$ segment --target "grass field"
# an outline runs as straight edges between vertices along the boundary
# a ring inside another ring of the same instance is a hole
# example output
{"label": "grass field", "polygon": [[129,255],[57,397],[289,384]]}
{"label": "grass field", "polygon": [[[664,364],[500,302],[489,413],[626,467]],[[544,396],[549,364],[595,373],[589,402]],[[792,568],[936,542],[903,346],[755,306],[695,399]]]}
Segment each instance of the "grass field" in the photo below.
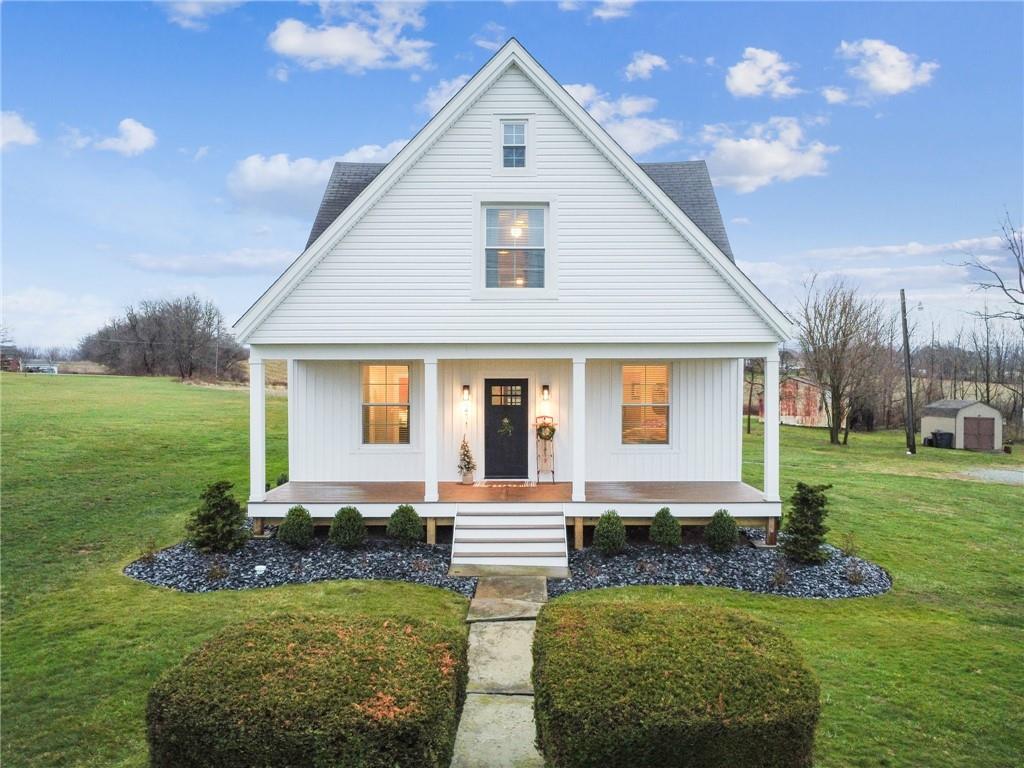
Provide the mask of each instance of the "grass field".
{"label": "grass field", "polygon": [[[301,607],[348,612],[387,612],[459,623],[466,603],[453,594],[408,585],[352,582],[203,595],[176,594],[134,582],[119,572],[151,538],[161,547],[180,540],[185,517],[202,485],[215,479],[230,478],[244,497],[247,454],[246,393],[186,386],[167,380],[94,377],[28,377],[4,374],[2,385],[3,581],[2,761],[5,766],[143,766],[146,761],[143,715],[146,691],[159,673],[231,620]],[[820,431],[783,429],[783,493],[798,480],[833,483],[832,540],[854,531],[863,555],[888,567],[896,583],[892,593],[878,598],[823,602],[744,594],[721,589],[679,588],[621,590],[630,600],[654,593],[685,605],[703,603],[744,608],[788,631],[821,679],[824,707],[818,742],[819,766],[1020,766],[1024,752],[1024,524],[1024,489],[957,480],[956,472],[978,466],[1021,466],[1024,458],[928,450],[908,459],[898,434],[853,435],[847,448],[830,447]],[[268,399],[268,477],[285,469],[285,399]],[[759,433],[747,444],[747,481],[759,482]],[[594,599],[584,592],[564,599]]]}

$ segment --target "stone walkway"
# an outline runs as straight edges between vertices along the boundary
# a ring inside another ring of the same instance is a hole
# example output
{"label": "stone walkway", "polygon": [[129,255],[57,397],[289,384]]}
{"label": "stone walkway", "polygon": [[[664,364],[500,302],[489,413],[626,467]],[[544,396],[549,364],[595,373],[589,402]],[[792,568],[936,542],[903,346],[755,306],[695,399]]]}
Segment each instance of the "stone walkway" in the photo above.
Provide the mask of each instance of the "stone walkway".
{"label": "stone walkway", "polygon": [[469,677],[466,701],[456,739],[452,768],[540,768],[544,763],[535,746],[536,731],[533,718],[532,643],[537,613],[547,598],[546,578],[538,576],[492,576],[480,578],[467,617],[470,624],[469,647]]}

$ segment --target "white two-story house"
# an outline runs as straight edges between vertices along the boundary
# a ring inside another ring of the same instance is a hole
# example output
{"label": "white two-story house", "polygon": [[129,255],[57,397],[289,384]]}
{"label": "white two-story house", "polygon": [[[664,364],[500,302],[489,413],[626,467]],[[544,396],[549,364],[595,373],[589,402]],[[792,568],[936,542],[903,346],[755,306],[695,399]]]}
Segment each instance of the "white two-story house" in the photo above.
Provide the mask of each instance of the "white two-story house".
{"label": "white two-story house", "polygon": [[[764,525],[772,541],[780,514],[778,428],[778,343],[789,336],[790,322],[735,265],[704,162],[639,164],[514,40],[510,40],[387,165],[337,163],[305,250],[236,323],[237,337],[251,347],[251,486],[248,510],[258,525],[281,518],[290,506],[300,503],[325,523],[341,505],[356,505],[369,521],[385,519],[398,503],[411,503],[425,520],[431,541],[439,526],[454,525],[453,565],[566,565],[567,535],[580,547],[585,528],[608,508],[641,525],[664,505],[684,523],[701,524],[722,507],[747,525]],[[288,361],[288,483],[266,492],[264,360]],[[765,360],[764,483],[759,489],[741,482],[743,359]],[[472,483],[466,485],[457,466],[464,437],[478,465]]]}

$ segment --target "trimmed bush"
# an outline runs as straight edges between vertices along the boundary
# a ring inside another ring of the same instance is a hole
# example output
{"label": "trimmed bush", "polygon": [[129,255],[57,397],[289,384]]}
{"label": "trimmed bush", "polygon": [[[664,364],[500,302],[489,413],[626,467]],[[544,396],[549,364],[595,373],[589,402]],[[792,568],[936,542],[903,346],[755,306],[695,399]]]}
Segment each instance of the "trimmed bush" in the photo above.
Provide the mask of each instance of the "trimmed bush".
{"label": "trimmed bush", "polygon": [[229,627],[162,676],[150,692],[146,715],[151,767],[156,768],[243,768],[281,766],[359,766],[363,768],[391,768],[400,765],[448,768],[467,679],[465,631],[424,622],[310,614],[262,618]]}
{"label": "trimmed bush", "polygon": [[829,489],[831,485],[821,485],[813,486],[798,482],[791,500],[791,509],[788,515],[781,547],[786,557],[796,562],[812,564],[819,564],[828,560],[828,554],[821,548],[828,528],[823,524],[827,513],[827,498],[824,492]]}
{"label": "trimmed bush", "polygon": [[351,506],[347,506],[339,509],[335,515],[330,527],[328,536],[330,541],[337,546],[345,548],[353,548],[362,544],[366,537],[366,529],[363,517],[357,508]]}
{"label": "trimmed bush", "polygon": [[312,542],[314,531],[314,526],[312,518],[307,510],[301,506],[293,506],[288,511],[285,518],[277,529],[277,538],[283,542],[298,549],[307,549]]}
{"label": "trimmed bush", "polygon": [[733,549],[738,540],[739,534],[738,526],[733,517],[724,508],[715,512],[710,522],[704,527],[704,537],[707,544],[716,552],[727,552]]}
{"label": "trimmed bush", "polygon": [[819,684],[790,641],[778,629],[738,611],[667,600],[632,600],[592,594],[575,598],[561,598],[544,606],[538,618],[533,648],[533,678],[538,742],[548,765],[557,768],[667,768],[688,766],[706,768],[805,768],[811,766],[815,729],[819,715]]}
{"label": "trimmed bush", "polygon": [[226,480],[209,484],[201,496],[202,504],[193,511],[186,528],[189,540],[200,552],[229,552],[243,545],[249,537],[249,532],[245,527],[246,513],[239,503],[229,492],[234,485]]}
{"label": "trimmed bush", "polygon": [[422,521],[412,505],[403,504],[398,506],[390,516],[386,530],[387,536],[396,539],[407,547],[423,539],[423,526]]}
{"label": "trimmed bush", "polygon": [[287,472],[282,472],[284,473],[279,474],[276,481],[276,486],[282,486],[288,482],[289,477]]}
{"label": "trimmed bush", "polygon": [[650,528],[650,540],[654,543],[664,547],[675,547],[680,545],[682,541],[682,532],[680,523],[672,516],[669,507],[663,507],[655,515]]}
{"label": "trimmed bush", "polygon": [[622,551],[626,542],[626,533],[624,525],[616,510],[607,510],[599,519],[595,529],[593,543],[605,556],[612,556]]}

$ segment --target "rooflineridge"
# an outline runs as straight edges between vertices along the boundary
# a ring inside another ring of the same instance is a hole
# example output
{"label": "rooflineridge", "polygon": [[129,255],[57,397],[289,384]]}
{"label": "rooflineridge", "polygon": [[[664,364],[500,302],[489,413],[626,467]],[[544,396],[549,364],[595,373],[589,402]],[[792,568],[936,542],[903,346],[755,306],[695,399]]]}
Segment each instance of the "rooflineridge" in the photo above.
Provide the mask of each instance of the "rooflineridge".
{"label": "rooflineridge", "polygon": [[[640,167],[731,261],[735,261],[706,164],[703,160],[656,163],[639,163]],[[387,163],[368,163],[336,162],[314,221],[306,246],[308,248],[319,236],[355,199],[370,182],[386,167]]]}
{"label": "rooflineridge", "polygon": [[523,72],[607,158],[668,222],[672,224],[776,333],[780,341],[790,337],[792,326],[790,321],[731,260],[728,256],[614,140],[596,121],[526,50],[515,38],[511,38],[492,57],[362,190],[242,316],[234,325],[238,340],[244,342],[265,318],[388,190],[476,100],[477,96],[489,87],[511,66],[518,66]]}
{"label": "rooflineridge", "polygon": [[955,417],[959,412],[965,408],[981,402],[977,400],[942,399],[925,405],[922,410],[922,416],[948,417]]}

